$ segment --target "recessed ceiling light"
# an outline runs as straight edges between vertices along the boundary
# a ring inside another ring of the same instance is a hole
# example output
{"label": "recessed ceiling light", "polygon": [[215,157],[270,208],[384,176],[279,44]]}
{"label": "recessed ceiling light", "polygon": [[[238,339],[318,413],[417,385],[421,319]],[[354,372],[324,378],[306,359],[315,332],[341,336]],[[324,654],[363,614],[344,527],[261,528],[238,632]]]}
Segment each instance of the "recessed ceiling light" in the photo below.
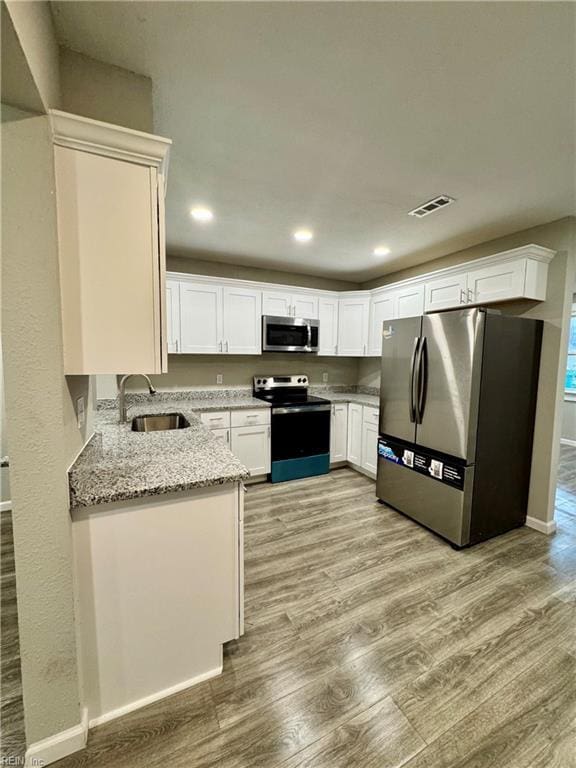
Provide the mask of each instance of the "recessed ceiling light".
{"label": "recessed ceiling light", "polygon": [[214,217],[212,210],[204,206],[196,206],[191,209],[190,213],[193,219],[198,222],[202,223],[206,223],[212,221]]}
{"label": "recessed ceiling light", "polygon": [[294,231],[293,236],[296,241],[302,243],[306,243],[311,241],[314,237],[313,233],[310,229],[302,228]]}
{"label": "recessed ceiling light", "polygon": [[374,249],[373,254],[376,256],[385,256],[391,253],[390,248],[389,248],[385,246],[378,246]]}

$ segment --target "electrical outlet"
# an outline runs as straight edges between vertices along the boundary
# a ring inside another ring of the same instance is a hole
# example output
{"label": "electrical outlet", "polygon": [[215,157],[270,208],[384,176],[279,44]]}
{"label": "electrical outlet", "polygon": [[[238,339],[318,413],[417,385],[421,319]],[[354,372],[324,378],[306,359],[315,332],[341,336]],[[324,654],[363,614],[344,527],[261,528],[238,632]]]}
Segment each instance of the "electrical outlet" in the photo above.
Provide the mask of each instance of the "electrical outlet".
{"label": "electrical outlet", "polygon": [[85,401],[83,396],[77,398],[76,403],[76,407],[77,425],[80,430],[84,426],[86,417],[85,412]]}
{"label": "electrical outlet", "polygon": [[322,375],[322,379],[323,383],[327,383],[328,381],[328,373],[326,372],[325,371]]}
{"label": "electrical outlet", "polygon": [[223,384],[223,375],[221,374],[217,374],[216,379],[216,383],[219,384]]}

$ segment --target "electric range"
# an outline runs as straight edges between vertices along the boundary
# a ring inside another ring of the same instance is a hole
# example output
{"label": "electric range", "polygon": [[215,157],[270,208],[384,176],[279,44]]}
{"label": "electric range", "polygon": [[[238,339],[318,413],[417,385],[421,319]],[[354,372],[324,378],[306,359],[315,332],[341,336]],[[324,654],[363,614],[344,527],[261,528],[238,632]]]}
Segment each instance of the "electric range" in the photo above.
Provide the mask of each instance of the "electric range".
{"label": "electric range", "polygon": [[309,395],[309,379],[305,374],[277,376],[258,375],[253,378],[253,392],[255,397],[271,404],[271,482],[278,482],[323,474],[330,471],[330,439],[331,403],[326,399]]}

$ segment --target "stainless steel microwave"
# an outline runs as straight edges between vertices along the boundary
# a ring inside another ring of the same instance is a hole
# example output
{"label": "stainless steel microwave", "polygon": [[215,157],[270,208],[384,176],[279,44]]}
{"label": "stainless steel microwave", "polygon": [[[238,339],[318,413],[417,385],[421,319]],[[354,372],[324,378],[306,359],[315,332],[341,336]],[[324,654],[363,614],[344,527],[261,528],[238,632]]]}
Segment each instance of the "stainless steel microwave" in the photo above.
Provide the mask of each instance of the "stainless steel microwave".
{"label": "stainless steel microwave", "polygon": [[277,352],[303,352],[314,353],[318,352],[319,336],[319,320],[289,317],[263,316],[262,341],[262,351]]}

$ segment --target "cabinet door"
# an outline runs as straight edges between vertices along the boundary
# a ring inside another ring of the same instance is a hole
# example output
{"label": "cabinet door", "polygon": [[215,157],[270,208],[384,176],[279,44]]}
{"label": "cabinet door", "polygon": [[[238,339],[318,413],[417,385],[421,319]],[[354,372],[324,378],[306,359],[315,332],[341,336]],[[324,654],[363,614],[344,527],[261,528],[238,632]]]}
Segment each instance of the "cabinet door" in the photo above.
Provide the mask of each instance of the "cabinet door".
{"label": "cabinet door", "polygon": [[214,354],[222,351],[222,288],[214,284],[194,283],[182,281],[180,289],[181,319],[181,349],[182,353]]}
{"label": "cabinet door", "polygon": [[432,280],[426,283],[425,290],[425,311],[430,312],[457,307],[468,303],[467,292],[467,273],[458,273],[452,275]]}
{"label": "cabinet door", "polygon": [[270,427],[265,425],[231,428],[231,449],[234,454],[250,471],[251,476],[257,476],[267,474],[270,470]]}
{"label": "cabinet door", "polygon": [[56,145],[54,149],[56,184],[63,336],[64,374],[162,373],[162,346],[164,338],[161,309],[164,302],[158,231],[157,170],[152,168]]}
{"label": "cabinet door", "polygon": [[321,297],[319,300],[319,355],[337,355],[338,333],[338,306],[339,302],[337,297]]}
{"label": "cabinet door", "polygon": [[292,316],[292,294],[288,292],[274,291],[264,290],[262,296],[262,314],[265,315],[284,317]]}
{"label": "cabinet door", "polygon": [[389,292],[375,295],[371,298],[370,307],[370,317],[368,351],[368,356],[380,356],[382,352],[382,328],[385,321],[394,319],[395,311],[395,295]]}
{"label": "cabinet door", "polygon": [[526,262],[521,260],[491,266],[469,272],[468,277],[469,302],[479,304],[502,301],[517,298],[524,295],[525,272]]}
{"label": "cabinet door", "polygon": [[364,297],[341,298],[339,304],[338,347],[338,354],[342,356],[365,356],[367,348],[368,319],[369,307],[369,296]]}
{"label": "cabinet door", "polygon": [[257,355],[261,353],[261,306],[262,296],[260,291],[239,286],[225,286],[223,290],[223,352],[231,354]]}
{"label": "cabinet door", "polygon": [[424,284],[419,284],[411,287],[407,287],[396,292],[396,318],[415,317],[424,314]]}
{"label": "cabinet door", "polygon": [[348,407],[348,424],[347,447],[347,457],[348,461],[359,466],[362,466],[362,423],[363,419],[362,406],[351,402]]}
{"label": "cabinet door", "polygon": [[216,437],[224,442],[228,447],[230,444],[230,429],[225,429],[220,428],[211,430],[212,434]]}
{"label": "cabinet door", "polygon": [[332,404],[331,432],[330,459],[331,463],[346,461],[347,457],[348,408],[348,403]]}
{"label": "cabinet door", "polygon": [[293,315],[296,317],[310,319],[319,319],[319,304],[317,296],[309,295],[293,294],[292,301]]}
{"label": "cabinet door", "polygon": [[377,454],[378,432],[377,426],[365,420],[362,427],[362,468],[371,474],[375,475],[377,471]]}
{"label": "cabinet door", "polygon": [[167,348],[169,353],[177,353],[181,351],[180,346],[180,293],[179,291],[180,285],[179,281],[171,280],[166,280],[166,309],[167,331]]}

